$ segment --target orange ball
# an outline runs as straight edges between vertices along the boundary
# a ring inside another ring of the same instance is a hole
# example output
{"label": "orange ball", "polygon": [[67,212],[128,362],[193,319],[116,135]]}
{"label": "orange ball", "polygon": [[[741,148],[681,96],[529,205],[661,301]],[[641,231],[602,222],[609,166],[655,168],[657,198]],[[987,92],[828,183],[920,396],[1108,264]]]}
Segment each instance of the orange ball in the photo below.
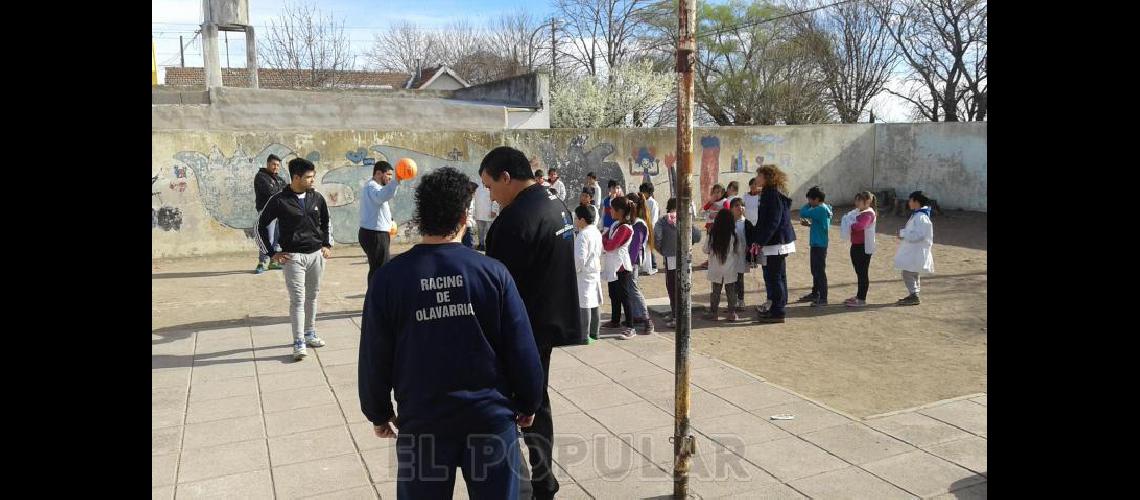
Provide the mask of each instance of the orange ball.
{"label": "orange ball", "polygon": [[414,160],[407,158],[402,158],[397,161],[395,168],[397,177],[400,180],[406,180],[415,177],[417,173],[417,166]]}

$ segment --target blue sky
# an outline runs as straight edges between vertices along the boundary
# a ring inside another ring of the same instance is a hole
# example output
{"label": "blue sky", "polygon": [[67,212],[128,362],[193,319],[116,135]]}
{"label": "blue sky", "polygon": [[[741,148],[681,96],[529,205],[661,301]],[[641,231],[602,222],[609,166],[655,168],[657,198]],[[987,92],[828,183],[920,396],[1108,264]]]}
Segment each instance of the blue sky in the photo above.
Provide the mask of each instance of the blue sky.
{"label": "blue sky", "polygon": [[[524,9],[539,17],[549,16],[554,10],[548,0],[373,0],[339,1],[322,0],[316,3],[322,11],[343,19],[354,53],[361,54],[371,48],[374,35],[391,24],[400,21],[409,21],[427,28],[442,27],[454,21],[463,20],[479,25],[504,13]],[[158,65],[179,65],[179,34],[188,43],[201,21],[202,0],[152,0],[152,33]],[[285,0],[250,0],[250,18],[258,33],[263,33],[269,20],[280,15],[284,11]],[[240,33],[229,33],[230,64],[234,67],[245,67],[245,50],[244,35]],[[200,39],[186,46],[186,66],[202,66]],[[224,67],[226,47],[220,34],[219,45]],[[364,61],[358,57],[358,65]]]}
{"label": "blue sky", "polygon": [[[504,13],[525,10],[540,18],[546,18],[555,13],[552,0],[319,0],[314,2],[322,11],[343,20],[353,51],[357,56],[357,68],[363,69],[367,58],[364,54],[371,49],[375,34],[396,22],[409,21],[426,28],[439,28],[463,19],[474,25],[480,25]],[[152,0],[152,35],[159,67],[159,82],[163,79],[164,66],[177,66],[179,62],[179,35],[184,36],[186,66],[202,67],[200,38],[192,40],[201,20],[202,0]],[[265,33],[270,19],[280,16],[284,10],[285,0],[249,0],[251,22],[259,35]],[[871,102],[879,120],[893,122],[907,121],[907,107],[901,99],[887,95],[881,95]],[[244,33],[229,33],[229,66],[245,67],[245,50]],[[226,46],[222,33],[218,35],[222,66],[226,65]],[[715,4],[724,0],[709,0]],[[899,88],[897,82],[891,88]]]}

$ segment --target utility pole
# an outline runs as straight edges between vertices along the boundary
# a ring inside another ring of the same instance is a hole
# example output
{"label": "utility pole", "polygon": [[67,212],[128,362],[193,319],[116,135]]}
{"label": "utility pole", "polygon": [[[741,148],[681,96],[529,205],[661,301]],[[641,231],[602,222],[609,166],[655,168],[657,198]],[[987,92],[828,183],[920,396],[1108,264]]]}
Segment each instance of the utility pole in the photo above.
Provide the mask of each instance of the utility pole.
{"label": "utility pole", "polygon": [[185,46],[183,42],[183,36],[179,34],[180,46],[180,67],[185,67],[184,48]]}
{"label": "utility pole", "polygon": [[675,460],[673,473],[674,485],[674,499],[681,500],[687,497],[691,456],[696,453],[695,442],[690,434],[690,371],[691,299],[692,276],[691,267],[691,230],[694,220],[689,208],[692,198],[691,180],[693,157],[692,117],[694,86],[693,70],[696,47],[695,31],[696,27],[695,0],[678,0],[678,44],[676,52],[676,70],[679,74],[676,137],[678,217],[678,255],[681,259],[679,267],[675,341],[675,430],[673,439]]}
{"label": "utility pole", "polygon": [[230,68],[230,53],[228,45],[228,31],[224,31],[224,41],[226,52],[226,68]]}

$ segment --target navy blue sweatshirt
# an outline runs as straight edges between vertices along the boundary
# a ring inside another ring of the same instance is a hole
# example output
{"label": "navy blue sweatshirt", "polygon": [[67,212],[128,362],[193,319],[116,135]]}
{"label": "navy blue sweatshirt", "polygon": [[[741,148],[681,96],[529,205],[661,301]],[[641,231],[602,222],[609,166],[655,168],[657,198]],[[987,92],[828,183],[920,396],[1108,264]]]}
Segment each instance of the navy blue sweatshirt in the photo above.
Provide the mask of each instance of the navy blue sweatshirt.
{"label": "navy blue sweatshirt", "polygon": [[376,270],[365,298],[358,369],[359,395],[363,413],[373,424],[382,424],[395,415],[389,394],[393,388],[400,415],[396,423],[401,433],[455,435],[498,431],[517,414],[534,414],[542,403],[544,375],[526,310],[512,278],[503,264],[457,243],[437,245],[419,244]]}
{"label": "navy blue sweatshirt", "polygon": [[787,244],[795,241],[796,237],[790,221],[790,213],[791,199],[780,192],[775,188],[766,186],[762,190],[758,207],[757,225],[753,228],[751,242],[762,246]]}

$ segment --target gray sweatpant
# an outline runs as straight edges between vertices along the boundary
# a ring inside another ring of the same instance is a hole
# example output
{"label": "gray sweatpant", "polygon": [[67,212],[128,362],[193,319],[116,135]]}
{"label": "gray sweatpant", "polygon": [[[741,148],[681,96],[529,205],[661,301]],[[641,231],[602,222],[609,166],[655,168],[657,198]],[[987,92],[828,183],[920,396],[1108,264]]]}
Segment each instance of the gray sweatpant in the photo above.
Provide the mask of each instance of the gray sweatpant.
{"label": "gray sweatpant", "polygon": [[920,291],[920,276],[918,272],[902,271],[902,277],[910,294],[918,295]]}
{"label": "gray sweatpant", "polygon": [[579,308],[580,314],[580,321],[583,331],[587,334],[589,338],[597,339],[600,329],[600,316],[599,307],[594,307],[592,308]]}
{"label": "gray sweatpant", "polygon": [[289,295],[290,303],[290,315],[294,342],[303,341],[304,332],[314,331],[317,301],[325,259],[319,250],[312,253],[291,253],[283,268],[286,290]]}

